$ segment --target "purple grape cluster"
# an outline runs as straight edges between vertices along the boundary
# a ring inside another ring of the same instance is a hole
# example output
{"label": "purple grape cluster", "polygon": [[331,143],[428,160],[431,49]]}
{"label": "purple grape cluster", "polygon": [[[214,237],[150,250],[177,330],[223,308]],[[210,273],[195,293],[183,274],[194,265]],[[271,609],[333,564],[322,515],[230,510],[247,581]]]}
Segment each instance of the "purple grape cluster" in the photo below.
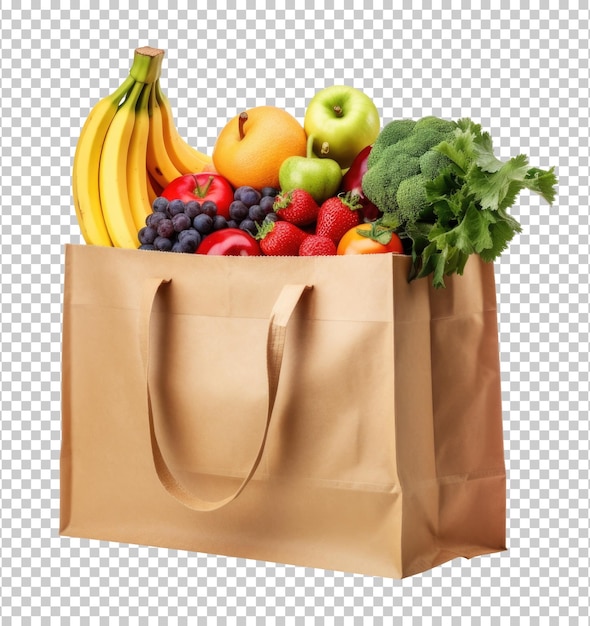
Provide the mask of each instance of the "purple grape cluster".
{"label": "purple grape cluster", "polygon": [[261,224],[265,219],[275,219],[274,202],[279,190],[271,187],[266,187],[259,191],[250,186],[240,186],[234,190],[234,201],[230,204],[229,211],[229,223],[232,227],[239,228],[249,233],[254,236],[257,234],[257,226]]}
{"label": "purple grape cluster", "polygon": [[227,227],[227,220],[222,216],[217,214],[217,207],[214,202],[208,201],[202,203],[191,201],[186,203],[181,200],[169,200],[163,197],[157,197],[152,204],[152,213],[146,217],[146,225],[138,231],[139,249],[194,253],[204,237],[211,232]]}
{"label": "purple grape cluster", "polygon": [[234,190],[234,199],[229,208],[229,219],[219,214],[216,204],[209,200],[200,203],[194,200],[187,202],[159,197],[155,199],[152,205],[152,213],[146,217],[145,226],[138,231],[139,249],[191,253],[195,253],[202,240],[211,233],[226,228],[238,228],[248,232],[253,236],[257,234],[257,227],[266,219],[277,219],[273,206],[278,190],[270,187],[265,188],[259,191],[249,186],[241,186]]}

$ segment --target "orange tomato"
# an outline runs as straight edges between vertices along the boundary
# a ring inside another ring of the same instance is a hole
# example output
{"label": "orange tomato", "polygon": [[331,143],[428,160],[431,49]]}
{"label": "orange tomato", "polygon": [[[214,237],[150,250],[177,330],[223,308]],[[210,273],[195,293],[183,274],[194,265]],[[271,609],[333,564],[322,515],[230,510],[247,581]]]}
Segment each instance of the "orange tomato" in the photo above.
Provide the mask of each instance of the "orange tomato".
{"label": "orange tomato", "polygon": [[392,233],[391,241],[385,245],[371,238],[361,235],[356,231],[361,230],[371,231],[373,225],[370,223],[363,223],[348,230],[341,239],[336,250],[338,255],[353,254],[395,253],[400,254],[404,253],[402,241],[396,233]]}

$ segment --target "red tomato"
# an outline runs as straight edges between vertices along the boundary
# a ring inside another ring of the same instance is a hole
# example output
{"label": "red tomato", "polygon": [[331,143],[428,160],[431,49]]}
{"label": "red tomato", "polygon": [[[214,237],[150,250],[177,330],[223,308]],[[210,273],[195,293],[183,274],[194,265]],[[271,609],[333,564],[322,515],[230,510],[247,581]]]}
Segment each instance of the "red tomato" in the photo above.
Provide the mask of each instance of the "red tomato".
{"label": "red tomato", "polygon": [[169,200],[180,199],[185,203],[194,200],[202,204],[206,201],[213,201],[217,207],[217,213],[229,220],[229,207],[234,199],[234,191],[231,185],[225,178],[218,174],[210,172],[203,172],[203,173],[183,175],[170,182],[162,192],[161,195]]}
{"label": "red tomato", "polygon": [[386,244],[381,243],[369,237],[359,234],[358,230],[370,232],[373,227],[373,223],[363,223],[348,230],[341,239],[338,245],[337,252],[338,255],[352,254],[364,254],[387,253],[404,254],[403,245],[399,236],[393,232],[391,234],[391,240]]}
{"label": "red tomato", "polygon": [[196,251],[197,254],[210,255],[237,256],[261,256],[261,250],[259,244],[249,233],[237,228],[226,228],[214,232],[206,236],[202,241]]}

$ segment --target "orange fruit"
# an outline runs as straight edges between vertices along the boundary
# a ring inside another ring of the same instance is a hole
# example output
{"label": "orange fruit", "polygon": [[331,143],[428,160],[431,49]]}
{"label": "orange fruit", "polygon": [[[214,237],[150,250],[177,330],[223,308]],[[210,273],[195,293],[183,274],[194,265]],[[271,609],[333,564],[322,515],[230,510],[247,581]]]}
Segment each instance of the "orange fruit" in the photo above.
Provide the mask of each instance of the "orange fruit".
{"label": "orange fruit", "polygon": [[279,169],[285,159],[292,156],[306,156],[307,137],[302,125],[288,112],[278,107],[267,105],[252,108],[232,118],[219,133],[212,154],[213,163],[217,172],[228,180],[234,188],[247,185],[259,190],[265,187],[279,188]]}

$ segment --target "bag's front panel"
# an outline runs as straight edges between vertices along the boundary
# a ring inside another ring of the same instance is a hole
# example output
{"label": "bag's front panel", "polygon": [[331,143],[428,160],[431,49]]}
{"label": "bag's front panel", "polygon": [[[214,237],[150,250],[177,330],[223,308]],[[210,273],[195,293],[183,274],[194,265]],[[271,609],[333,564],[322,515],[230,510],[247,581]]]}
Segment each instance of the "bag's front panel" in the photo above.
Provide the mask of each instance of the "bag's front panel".
{"label": "bag's front panel", "polygon": [[64,361],[68,364],[64,379],[63,396],[64,402],[61,491],[62,506],[61,531],[75,536],[106,537],[118,533],[121,528],[134,528],[139,541],[143,536],[142,523],[138,523],[138,512],[153,508],[162,489],[154,478],[153,463],[151,459],[149,434],[145,421],[145,384],[141,377],[138,354],[129,344],[129,337],[136,335],[135,321],[127,308],[107,305],[102,306],[71,303],[64,321]]}
{"label": "bag's front panel", "polygon": [[[334,263],[279,261],[276,273],[261,263],[244,264],[195,259],[202,273],[187,274],[187,260],[174,255],[80,248],[70,252],[66,323],[70,339],[64,345],[64,358],[77,373],[64,387],[64,418],[72,445],[64,445],[64,474],[62,534],[166,546],[389,576],[401,576],[400,545],[401,497],[396,478],[392,369],[391,291],[379,284],[379,261],[367,286],[367,265],[361,266],[355,275],[348,260],[336,272]],[[147,424],[146,389],[136,332],[142,280],[157,273],[173,279],[156,301],[152,329],[152,397],[157,432],[164,456],[179,480],[203,497],[220,498],[230,492],[249,465],[265,419],[267,393],[264,357],[268,317],[277,294],[287,281],[313,283],[313,290],[297,310],[287,335],[287,345],[275,413],[261,466],[239,499],[216,512],[198,513],[187,509],[164,490],[154,470]],[[265,285],[260,291],[251,270],[256,265]],[[73,289],[92,274],[94,284]],[[163,268],[155,267],[153,259],[162,259]]]}
{"label": "bag's front panel", "polygon": [[276,405],[276,419],[268,453],[273,473],[289,480],[306,480],[333,487],[354,490],[393,491],[398,485],[395,458],[395,437],[392,334],[392,323],[315,320],[300,319],[295,322],[289,332],[283,374]]}
{"label": "bag's front panel", "polygon": [[152,337],[162,344],[154,349],[151,377],[152,399],[158,437],[164,455],[172,469],[185,475],[192,474],[238,477],[246,474],[256,454],[263,430],[267,404],[267,394],[265,336],[268,320],[251,318],[200,316],[198,312],[193,315],[159,314],[154,317]]}

